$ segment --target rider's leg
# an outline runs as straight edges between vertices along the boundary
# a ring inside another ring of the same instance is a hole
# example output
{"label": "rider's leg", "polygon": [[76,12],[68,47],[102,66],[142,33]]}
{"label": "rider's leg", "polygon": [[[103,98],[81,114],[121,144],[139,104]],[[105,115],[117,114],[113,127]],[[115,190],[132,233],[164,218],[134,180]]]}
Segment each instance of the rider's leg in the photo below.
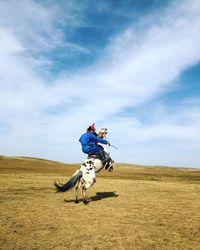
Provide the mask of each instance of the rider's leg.
{"label": "rider's leg", "polygon": [[99,153],[100,156],[102,160],[103,164],[105,164],[105,166],[109,166],[111,164],[115,162],[111,159],[111,158],[109,154],[102,149]]}
{"label": "rider's leg", "polygon": [[104,158],[105,156],[105,161],[109,161],[109,162],[113,163],[115,162],[111,159],[110,154],[103,150]]}
{"label": "rider's leg", "polygon": [[96,147],[94,151],[89,153],[91,154],[89,155],[94,154],[98,155],[101,160],[102,160],[103,164],[107,162],[108,161],[114,162],[113,161],[110,157],[110,155],[106,152],[104,150],[102,146],[100,145],[96,145]]}
{"label": "rider's leg", "polygon": [[105,157],[107,160],[110,159],[110,155],[105,151],[103,149],[103,152],[105,156]]}
{"label": "rider's leg", "polygon": [[101,149],[95,154],[99,155],[100,159],[102,160],[103,164],[109,159],[109,154],[106,153],[103,149],[104,148]]}

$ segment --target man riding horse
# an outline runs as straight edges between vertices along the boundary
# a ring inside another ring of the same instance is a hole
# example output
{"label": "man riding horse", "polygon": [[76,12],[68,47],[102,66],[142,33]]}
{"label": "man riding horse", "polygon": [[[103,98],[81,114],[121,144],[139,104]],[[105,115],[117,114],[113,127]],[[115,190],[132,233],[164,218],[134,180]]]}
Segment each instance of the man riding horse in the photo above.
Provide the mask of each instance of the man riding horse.
{"label": "man riding horse", "polygon": [[[113,161],[108,153],[104,151],[104,148],[100,145],[98,143],[111,146],[110,145],[110,142],[104,139],[97,135],[95,126],[93,123],[92,125],[88,127],[86,133],[85,133],[80,137],[79,142],[81,143],[83,152],[89,155],[89,157],[96,157],[100,159],[103,163],[104,166],[106,167],[107,164]],[[107,129],[106,132],[107,134]]]}
{"label": "man riding horse", "polygon": [[72,188],[75,187],[76,194],[76,198],[75,202],[77,203],[79,202],[78,197],[78,193],[80,188],[82,188],[83,200],[84,204],[88,203],[87,195],[86,194],[86,190],[90,188],[96,181],[96,174],[104,168],[108,171],[113,171],[113,161],[110,157],[109,152],[105,152],[103,145],[111,145],[107,140],[103,139],[107,133],[107,129],[105,128],[101,129],[97,135],[96,130],[94,124],[88,127],[87,132],[82,135],[79,140],[82,146],[82,151],[90,156],[81,164],[81,168],[75,172],[72,176],[67,182],[63,184],[56,181],[54,184],[56,188],[57,192],[63,192],[67,191]]}

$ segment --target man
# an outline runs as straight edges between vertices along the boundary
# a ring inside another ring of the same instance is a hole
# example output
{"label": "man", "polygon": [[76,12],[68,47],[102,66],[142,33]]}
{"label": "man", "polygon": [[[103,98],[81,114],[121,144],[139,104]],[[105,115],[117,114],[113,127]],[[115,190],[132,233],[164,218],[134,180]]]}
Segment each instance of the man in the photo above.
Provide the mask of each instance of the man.
{"label": "man", "polygon": [[88,127],[87,131],[80,137],[79,142],[81,143],[83,152],[89,155],[94,154],[99,155],[103,163],[103,164],[109,159],[109,155],[105,153],[103,148],[102,146],[97,144],[98,143],[100,143],[110,145],[110,144],[108,141],[98,137],[95,131],[96,131],[95,125],[93,123],[92,125]]}

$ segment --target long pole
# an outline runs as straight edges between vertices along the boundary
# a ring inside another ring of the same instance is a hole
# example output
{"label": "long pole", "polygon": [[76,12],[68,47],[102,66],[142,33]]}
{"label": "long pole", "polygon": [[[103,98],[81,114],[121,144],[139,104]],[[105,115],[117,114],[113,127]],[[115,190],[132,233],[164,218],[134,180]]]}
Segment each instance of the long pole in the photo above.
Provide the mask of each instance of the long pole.
{"label": "long pole", "polygon": [[109,145],[112,147],[116,149],[118,149],[118,148],[112,145]]}

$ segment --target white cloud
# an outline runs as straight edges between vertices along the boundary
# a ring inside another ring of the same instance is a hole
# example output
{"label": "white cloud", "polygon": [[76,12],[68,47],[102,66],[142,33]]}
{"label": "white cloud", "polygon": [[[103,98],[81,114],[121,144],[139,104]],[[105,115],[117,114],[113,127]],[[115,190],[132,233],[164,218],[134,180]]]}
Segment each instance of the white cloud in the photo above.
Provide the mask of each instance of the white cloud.
{"label": "white cloud", "polygon": [[[190,159],[194,158],[193,154],[188,153],[188,157],[183,159],[178,152],[176,156],[170,154],[167,148],[172,143],[176,153],[176,145],[183,145],[183,142],[199,147],[200,140],[196,135],[199,131],[200,120],[197,105],[189,105],[174,111],[170,114],[164,111],[149,127],[144,121],[140,122],[138,117],[133,117],[124,118],[123,110],[129,107],[135,107],[157,97],[161,93],[173,88],[174,82],[184,70],[200,61],[200,35],[199,31],[200,21],[200,1],[178,1],[166,10],[143,19],[135,25],[131,25],[124,31],[112,39],[106,49],[102,50],[102,57],[92,66],[71,74],[63,72],[56,79],[48,77],[41,73],[41,66],[55,63],[42,53],[58,46],[65,47],[71,43],[64,37],[63,30],[59,22],[58,15],[59,5],[55,5],[48,8],[44,5],[30,1],[28,5],[26,1],[15,2],[16,8],[13,8],[13,1],[1,2],[0,34],[4,35],[0,42],[1,59],[0,66],[0,106],[2,129],[3,133],[0,137],[2,154],[9,154],[32,155],[66,161],[80,161],[82,155],[80,149],[78,138],[90,122],[96,122],[98,127],[107,125],[111,130],[111,139],[119,145],[120,149],[115,156],[118,161],[135,161],[147,163],[178,164],[190,164]],[[68,11],[70,27],[81,25],[76,15],[71,15]],[[143,149],[147,153],[146,144],[156,149],[145,156],[141,153]],[[87,53],[87,49],[72,43],[71,48]],[[12,14],[6,22],[3,18],[11,11]],[[41,53],[43,57],[35,59],[35,53]],[[197,166],[198,161],[191,161],[191,165]],[[79,13],[84,20],[84,13],[79,9]],[[141,150],[135,151],[136,142]],[[137,152],[137,157],[132,157],[132,152]],[[159,149],[155,146],[159,140]],[[160,151],[160,157],[155,157]],[[66,17],[61,20],[66,22]],[[188,116],[191,122],[188,124]]]}

